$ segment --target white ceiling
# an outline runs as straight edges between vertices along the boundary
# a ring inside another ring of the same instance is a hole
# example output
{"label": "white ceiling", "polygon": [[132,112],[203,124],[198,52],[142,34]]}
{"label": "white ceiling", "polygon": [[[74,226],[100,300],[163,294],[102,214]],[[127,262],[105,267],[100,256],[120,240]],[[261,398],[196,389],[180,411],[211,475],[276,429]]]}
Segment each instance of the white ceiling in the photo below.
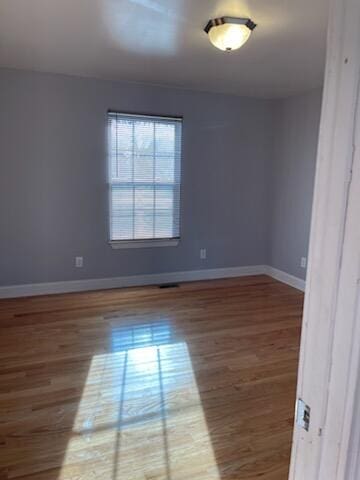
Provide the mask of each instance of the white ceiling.
{"label": "white ceiling", "polygon": [[[321,86],[325,57],[326,32],[328,0],[0,0],[0,66],[148,83],[261,97],[283,97]],[[258,25],[247,44],[236,52],[225,53],[213,48],[202,29],[209,19],[224,15],[249,17]]]}

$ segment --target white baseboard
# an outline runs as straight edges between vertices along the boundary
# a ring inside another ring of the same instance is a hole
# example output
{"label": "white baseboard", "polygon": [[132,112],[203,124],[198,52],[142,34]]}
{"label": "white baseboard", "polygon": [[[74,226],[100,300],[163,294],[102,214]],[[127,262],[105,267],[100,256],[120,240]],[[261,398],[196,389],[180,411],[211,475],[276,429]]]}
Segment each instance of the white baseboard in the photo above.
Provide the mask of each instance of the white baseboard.
{"label": "white baseboard", "polygon": [[306,284],[305,280],[299,278],[270,266],[265,266],[265,273],[275,279],[279,281],[289,285],[295,288],[304,292]]}
{"label": "white baseboard", "polygon": [[201,270],[154,274],[107,278],[55,282],[47,283],[29,284],[0,287],[0,298],[10,298],[62,293],[97,290],[126,287],[154,285],[170,283],[235,277],[264,274],[266,269],[264,265],[251,266],[211,269],[205,269]]}
{"label": "white baseboard", "polygon": [[250,266],[212,269],[142,275],[109,278],[91,279],[32,284],[16,285],[0,287],[0,298],[12,298],[42,295],[108,289],[117,288],[139,286],[154,285],[178,282],[182,282],[246,276],[266,274],[284,283],[303,291],[305,290],[305,281],[269,266],[263,265]]}

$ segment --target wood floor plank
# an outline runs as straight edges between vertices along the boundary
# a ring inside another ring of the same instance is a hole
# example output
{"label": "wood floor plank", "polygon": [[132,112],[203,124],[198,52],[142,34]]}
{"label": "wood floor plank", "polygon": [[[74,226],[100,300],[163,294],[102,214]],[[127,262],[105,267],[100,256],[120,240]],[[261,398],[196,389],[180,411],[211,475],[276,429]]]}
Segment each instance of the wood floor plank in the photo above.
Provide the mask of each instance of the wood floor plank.
{"label": "wood floor plank", "polygon": [[289,465],[303,297],[300,292],[265,276],[187,283],[171,289],[151,287],[47,296],[0,301],[0,479],[35,480],[189,480],[286,480]]}

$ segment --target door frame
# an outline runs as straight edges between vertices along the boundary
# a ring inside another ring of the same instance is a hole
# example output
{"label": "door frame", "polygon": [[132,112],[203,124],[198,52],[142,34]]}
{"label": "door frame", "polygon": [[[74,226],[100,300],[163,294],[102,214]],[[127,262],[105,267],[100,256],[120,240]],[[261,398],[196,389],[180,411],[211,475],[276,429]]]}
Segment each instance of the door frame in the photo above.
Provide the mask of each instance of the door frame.
{"label": "door frame", "polygon": [[297,394],[311,408],[309,432],[303,429],[295,423],[289,480],[354,480],[359,478],[360,413],[355,410],[360,401],[360,158],[360,104],[359,100],[360,84],[360,0],[331,0],[329,19],[326,68],[316,172],[309,255],[309,265],[305,298]]}

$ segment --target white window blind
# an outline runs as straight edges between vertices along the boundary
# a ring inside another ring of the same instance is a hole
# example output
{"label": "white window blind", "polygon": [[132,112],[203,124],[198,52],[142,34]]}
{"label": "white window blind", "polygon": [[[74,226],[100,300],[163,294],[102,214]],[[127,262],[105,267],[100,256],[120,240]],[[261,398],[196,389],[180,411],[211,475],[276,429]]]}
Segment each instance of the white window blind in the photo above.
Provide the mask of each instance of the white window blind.
{"label": "white window blind", "polygon": [[109,147],[110,241],[119,242],[178,239],[180,235],[180,173],[181,151],[181,131],[182,119],[131,115],[109,112],[108,117]]}

